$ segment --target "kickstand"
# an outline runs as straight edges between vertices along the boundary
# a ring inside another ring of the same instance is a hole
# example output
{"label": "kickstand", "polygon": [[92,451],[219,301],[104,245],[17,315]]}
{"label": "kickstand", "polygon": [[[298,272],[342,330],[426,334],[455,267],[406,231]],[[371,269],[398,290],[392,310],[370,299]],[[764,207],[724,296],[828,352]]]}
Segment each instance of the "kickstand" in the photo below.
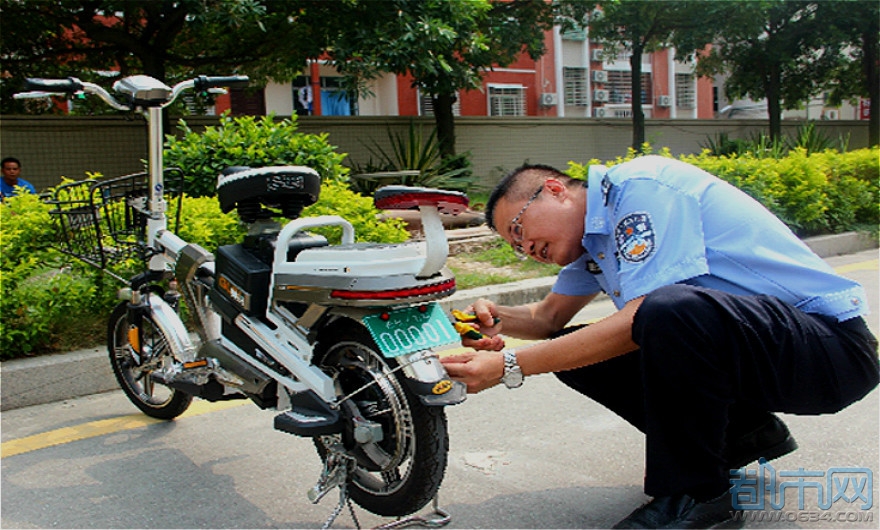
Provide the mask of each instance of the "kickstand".
{"label": "kickstand", "polygon": [[342,484],[338,486],[339,488],[339,502],[334,510],[322,527],[322,530],[328,530],[342,511],[346,504],[348,505],[349,511],[356,528],[361,530],[361,527],[357,518],[351,499],[349,498],[346,484]]}
{"label": "kickstand", "polygon": [[[447,525],[451,520],[451,515],[443,509],[439,507],[439,497],[435,496],[432,503],[433,511],[425,516],[413,515],[375,527],[373,530],[389,530],[414,526],[418,526],[426,528],[440,528]],[[350,498],[349,498],[346,485],[339,485],[339,501],[333,512],[322,527],[322,530],[328,530],[331,526],[347,504],[350,514],[357,530],[361,530],[361,527]]]}
{"label": "kickstand", "polygon": [[435,495],[432,505],[433,512],[424,516],[412,515],[377,527],[373,530],[387,530],[414,526],[418,526],[428,528],[440,528],[448,524],[451,520],[451,515],[446,511],[439,507],[439,495]]}

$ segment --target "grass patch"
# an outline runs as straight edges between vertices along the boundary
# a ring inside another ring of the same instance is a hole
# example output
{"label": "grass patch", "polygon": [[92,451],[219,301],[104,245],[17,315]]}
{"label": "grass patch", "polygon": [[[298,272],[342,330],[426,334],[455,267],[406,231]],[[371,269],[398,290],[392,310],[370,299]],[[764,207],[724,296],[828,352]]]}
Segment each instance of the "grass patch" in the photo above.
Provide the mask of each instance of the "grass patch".
{"label": "grass patch", "polygon": [[557,275],[560,269],[558,265],[540,263],[530,259],[523,260],[513,252],[512,248],[500,239],[482,245],[480,249],[458,254],[450,257],[447,263],[449,267],[456,275],[456,282],[459,290],[467,289],[489,285],[508,283],[525,279]]}
{"label": "grass patch", "polygon": [[464,290],[489,285],[494,285],[508,283],[516,281],[520,279],[506,275],[489,273],[458,271],[453,267],[452,269],[455,273],[457,290]]}

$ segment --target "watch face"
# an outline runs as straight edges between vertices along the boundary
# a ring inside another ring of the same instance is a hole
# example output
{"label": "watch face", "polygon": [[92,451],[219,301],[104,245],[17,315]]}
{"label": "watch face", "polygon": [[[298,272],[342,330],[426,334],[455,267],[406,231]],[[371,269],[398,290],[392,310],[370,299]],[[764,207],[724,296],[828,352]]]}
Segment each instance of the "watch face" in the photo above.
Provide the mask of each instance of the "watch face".
{"label": "watch face", "polygon": [[510,371],[503,377],[503,381],[505,385],[509,388],[517,388],[521,386],[523,382],[523,376],[520,370],[517,367],[517,369]]}

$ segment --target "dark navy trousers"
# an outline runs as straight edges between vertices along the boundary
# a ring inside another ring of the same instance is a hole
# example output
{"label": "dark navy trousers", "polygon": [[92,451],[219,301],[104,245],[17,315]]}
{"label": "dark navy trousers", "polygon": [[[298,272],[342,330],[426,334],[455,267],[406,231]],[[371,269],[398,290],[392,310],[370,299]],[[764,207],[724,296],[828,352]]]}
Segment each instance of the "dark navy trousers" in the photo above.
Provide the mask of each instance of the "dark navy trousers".
{"label": "dark navy trousers", "polygon": [[803,312],[775,298],[766,296],[740,296],[698,287],[678,284],[659,289],[646,296],[634,319],[632,338],[641,349],[607,361],[555,375],[568,386],[606,406],[646,434],[646,468],[645,493],[653,497],[687,493],[699,499],[712,498],[729,488],[729,466],[723,456],[726,438],[754,429],[754,418],[767,417],[767,412],[820,414],[836,412],[860,399],[877,386],[880,375],[876,340],[861,317],[841,322],[833,318]]}

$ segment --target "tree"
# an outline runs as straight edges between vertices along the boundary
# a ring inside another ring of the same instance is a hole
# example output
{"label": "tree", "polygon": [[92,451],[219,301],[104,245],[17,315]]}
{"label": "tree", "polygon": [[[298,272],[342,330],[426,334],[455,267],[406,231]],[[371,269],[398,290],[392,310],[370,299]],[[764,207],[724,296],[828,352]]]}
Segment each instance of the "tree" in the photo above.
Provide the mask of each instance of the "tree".
{"label": "tree", "polygon": [[710,28],[704,23],[706,17],[701,15],[705,2],[681,1],[615,0],[567,0],[562,3],[562,14],[577,25],[589,26],[590,39],[614,53],[620,48],[630,53],[633,134],[632,147],[640,152],[645,141],[645,117],[642,107],[642,59],[644,54],[671,47],[677,32],[688,31],[690,36],[689,44],[675,51],[678,59],[690,56],[710,42],[711,36]]}
{"label": "tree", "polygon": [[197,73],[224,75],[236,72],[250,74],[259,81],[271,76],[288,79],[301,71],[307,58],[317,57],[326,46],[332,19],[333,3],[314,0],[56,0],[48,1],[2,0],[0,14],[3,75],[2,90],[2,112],[21,110],[11,99],[25,77],[72,76],[97,81],[96,72],[119,70],[122,75],[143,74],[168,82]]}
{"label": "tree", "polygon": [[880,4],[874,0],[840,0],[820,2],[818,18],[826,23],[825,29],[831,32],[830,44],[836,47],[839,61],[826,85],[830,92],[829,102],[833,105],[854,97],[866,97],[870,99],[869,129],[869,145],[880,145]]}
{"label": "tree", "polygon": [[836,48],[828,46],[827,23],[818,16],[819,2],[791,0],[730,1],[719,3],[721,24],[710,54],[699,62],[697,70],[700,74],[711,75],[726,72],[730,74],[724,89],[731,98],[748,97],[755,100],[766,99],[768,105],[770,138],[777,139],[781,137],[781,110],[797,108],[819,91],[838,62]]}
{"label": "tree", "polygon": [[352,0],[341,5],[346,12],[336,16],[357,22],[341,29],[330,52],[337,69],[362,83],[383,73],[413,76],[413,84],[432,99],[439,146],[444,159],[455,157],[455,141],[453,107],[459,90],[480,89],[483,74],[494,67],[510,65],[522,51],[536,59],[544,53],[544,31],[553,27],[552,4],[538,0]]}

